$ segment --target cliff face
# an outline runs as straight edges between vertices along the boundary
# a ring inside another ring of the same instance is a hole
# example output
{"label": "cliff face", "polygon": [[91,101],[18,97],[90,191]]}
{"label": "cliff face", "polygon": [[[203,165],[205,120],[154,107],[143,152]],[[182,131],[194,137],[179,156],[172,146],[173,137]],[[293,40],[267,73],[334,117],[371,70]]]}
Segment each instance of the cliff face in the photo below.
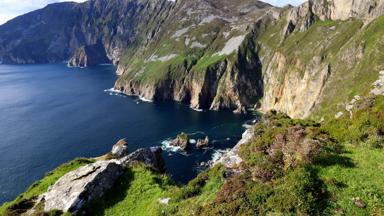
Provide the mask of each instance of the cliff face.
{"label": "cliff face", "polygon": [[69,61],[68,64],[69,67],[84,67],[96,65],[101,64],[106,64],[111,62],[108,58],[104,48],[102,44],[98,43],[98,44],[86,46],[83,46],[76,50],[75,53]]}
{"label": "cliff face", "polygon": [[263,111],[274,109],[284,112],[293,117],[302,118],[311,116],[320,119],[328,115],[334,115],[336,111],[341,109],[352,100],[355,96],[367,94],[371,88],[372,83],[378,78],[379,72],[384,66],[382,62],[383,58],[379,53],[382,48],[383,30],[383,18],[382,1],[349,1],[345,4],[341,1],[310,1],[296,8],[286,8],[281,15],[281,19],[274,21],[275,26],[269,26],[263,34],[257,38],[262,48],[260,55],[263,69],[264,95],[261,101],[261,107]]}
{"label": "cliff face", "polygon": [[121,90],[127,94],[138,95],[149,100],[173,100],[190,103],[192,108],[201,109],[228,109],[237,112],[242,112],[252,104],[255,104],[262,95],[261,80],[261,66],[257,54],[257,44],[253,41],[252,36],[256,30],[252,22],[264,23],[273,17],[278,15],[279,10],[267,4],[256,1],[245,0],[238,2],[233,2],[213,0],[201,0],[197,1],[179,1],[175,7],[173,13],[164,24],[168,28],[163,28],[144,48],[123,57],[118,67],[118,72],[121,76],[116,83],[115,88]]}
{"label": "cliff face", "polygon": [[[263,2],[248,0],[235,1],[213,0],[180,1],[157,0],[92,0],[82,4],[68,3],[54,4],[40,10],[15,19],[0,27],[0,56],[4,63],[27,63],[52,62],[65,60],[75,53],[70,62],[71,66],[81,66],[90,65],[90,56],[83,47],[89,47],[99,42],[103,45],[96,53],[105,51],[108,58],[118,67],[117,72],[119,76],[114,88],[131,95],[137,95],[149,100],[174,100],[190,104],[192,108],[217,110],[226,109],[241,113],[250,108],[257,107],[264,111],[275,109],[286,113],[293,117],[308,117],[316,111],[319,118],[327,111],[337,110],[341,103],[346,103],[357,94],[365,94],[383,69],[382,56],[379,51],[382,46],[384,0],[347,1],[343,0],[311,0],[297,7],[276,8]],[[45,34],[38,33],[47,26],[51,26],[50,31]],[[61,15],[50,18],[60,8]],[[92,64],[102,63],[98,56]],[[34,35],[33,40],[27,35]]]}
{"label": "cliff face", "polygon": [[174,4],[173,2],[165,0],[115,0],[111,1],[103,0],[92,0],[81,4],[70,2],[51,4],[44,8],[16,18],[0,26],[0,59],[6,64],[22,64],[56,62],[61,62],[67,60],[74,54],[77,49],[82,47],[97,44],[100,40],[105,49],[110,60],[117,64],[119,57],[128,49],[132,49],[146,42],[147,35],[153,34]]}

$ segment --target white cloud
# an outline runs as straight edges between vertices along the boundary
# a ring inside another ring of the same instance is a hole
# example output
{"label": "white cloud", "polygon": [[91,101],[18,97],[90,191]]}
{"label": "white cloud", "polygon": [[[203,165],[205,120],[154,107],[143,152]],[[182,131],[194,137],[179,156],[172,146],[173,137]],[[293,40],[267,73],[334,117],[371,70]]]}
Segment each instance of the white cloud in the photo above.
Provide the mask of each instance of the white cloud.
{"label": "white cloud", "polygon": [[79,2],[83,2],[86,0],[0,0],[0,25],[13,18],[31,11],[42,8],[49,4],[57,2],[70,1]]}

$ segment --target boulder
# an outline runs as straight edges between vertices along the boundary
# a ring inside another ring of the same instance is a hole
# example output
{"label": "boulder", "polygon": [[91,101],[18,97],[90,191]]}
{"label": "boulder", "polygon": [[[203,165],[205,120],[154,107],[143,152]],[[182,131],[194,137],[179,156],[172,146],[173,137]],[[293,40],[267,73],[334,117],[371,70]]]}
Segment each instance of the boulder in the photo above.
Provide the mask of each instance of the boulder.
{"label": "boulder", "polygon": [[365,202],[360,198],[358,197],[354,197],[356,198],[352,198],[352,201],[355,205],[356,206],[359,208],[365,208],[366,206]]}
{"label": "boulder", "polygon": [[43,196],[42,200],[44,203],[44,210],[48,212],[52,210],[60,210],[64,212],[77,213],[84,205],[90,201],[103,196],[104,192],[112,187],[117,179],[124,173],[124,169],[118,160],[110,160],[108,161],[100,161],[86,165],[68,173],[62,177],[52,186],[48,190]]}
{"label": "boulder", "polygon": [[202,148],[209,146],[210,142],[208,135],[207,137],[206,135],[205,139],[198,139],[196,146],[196,147],[201,149]]}
{"label": "boulder", "polygon": [[112,148],[111,153],[113,157],[120,158],[125,156],[128,155],[128,144],[125,139],[120,139]]}
{"label": "boulder", "polygon": [[113,187],[117,179],[123,174],[125,169],[137,162],[141,162],[150,167],[156,171],[163,172],[164,170],[164,163],[161,155],[162,149],[154,146],[153,148],[140,149],[118,160],[105,160],[86,165],[68,173],[62,177],[52,186],[48,189],[49,190],[38,199],[44,203],[44,211],[58,210],[75,214],[86,204],[95,199],[102,197],[107,190]]}
{"label": "boulder", "polygon": [[154,147],[150,148],[145,148],[139,149],[125,157],[124,157],[119,160],[121,164],[125,167],[130,167],[133,163],[137,162],[141,162],[145,164],[147,166],[158,172],[162,172],[165,170],[164,165],[164,161],[161,154],[163,150],[159,147]]}
{"label": "boulder", "polygon": [[189,138],[187,134],[186,133],[182,133],[178,135],[176,139],[172,140],[170,144],[172,146],[178,147],[183,150],[186,150],[188,147],[189,142]]}

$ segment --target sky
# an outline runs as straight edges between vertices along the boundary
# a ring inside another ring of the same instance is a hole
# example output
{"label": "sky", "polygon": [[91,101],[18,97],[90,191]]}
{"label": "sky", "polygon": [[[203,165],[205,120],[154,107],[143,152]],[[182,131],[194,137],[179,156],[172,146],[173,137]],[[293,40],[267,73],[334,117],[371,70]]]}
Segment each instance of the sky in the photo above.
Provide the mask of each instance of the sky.
{"label": "sky", "polygon": [[[86,0],[0,0],[0,25],[11,19],[16,17],[17,16],[21,15],[34,10],[39,9],[51,3],[57,2],[68,1],[83,2]],[[297,5],[305,1],[303,0],[262,0],[276,6],[283,6],[287,4]]]}

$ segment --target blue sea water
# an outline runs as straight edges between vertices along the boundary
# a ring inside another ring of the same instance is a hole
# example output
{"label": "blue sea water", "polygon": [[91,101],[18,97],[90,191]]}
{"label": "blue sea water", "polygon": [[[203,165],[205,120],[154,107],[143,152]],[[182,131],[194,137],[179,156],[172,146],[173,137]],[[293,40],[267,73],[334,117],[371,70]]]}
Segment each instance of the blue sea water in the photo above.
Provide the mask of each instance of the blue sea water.
{"label": "blue sea water", "polygon": [[130,152],[142,147],[161,146],[164,141],[176,136],[179,132],[188,132],[194,139],[208,135],[214,143],[214,149],[197,150],[193,148],[187,152],[178,152],[164,151],[163,155],[166,163],[167,171],[175,181],[183,183],[194,177],[200,170],[200,163],[208,161],[217,150],[223,150],[234,146],[240,138],[243,131],[242,125],[251,116],[235,115],[231,113],[206,111],[202,112],[197,112],[184,105],[171,102],[153,103],[145,103],[134,97],[127,97],[103,91],[112,87],[116,78],[114,66],[100,66],[83,69],[71,69],[62,64],[43,65],[14,66],[6,65],[0,65],[0,205],[4,202],[12,200],[32,183],[61,164],[77,157],[93,157],[102,155],[110,151],[112,145],[122,138],[126,138],[129,144]]}

